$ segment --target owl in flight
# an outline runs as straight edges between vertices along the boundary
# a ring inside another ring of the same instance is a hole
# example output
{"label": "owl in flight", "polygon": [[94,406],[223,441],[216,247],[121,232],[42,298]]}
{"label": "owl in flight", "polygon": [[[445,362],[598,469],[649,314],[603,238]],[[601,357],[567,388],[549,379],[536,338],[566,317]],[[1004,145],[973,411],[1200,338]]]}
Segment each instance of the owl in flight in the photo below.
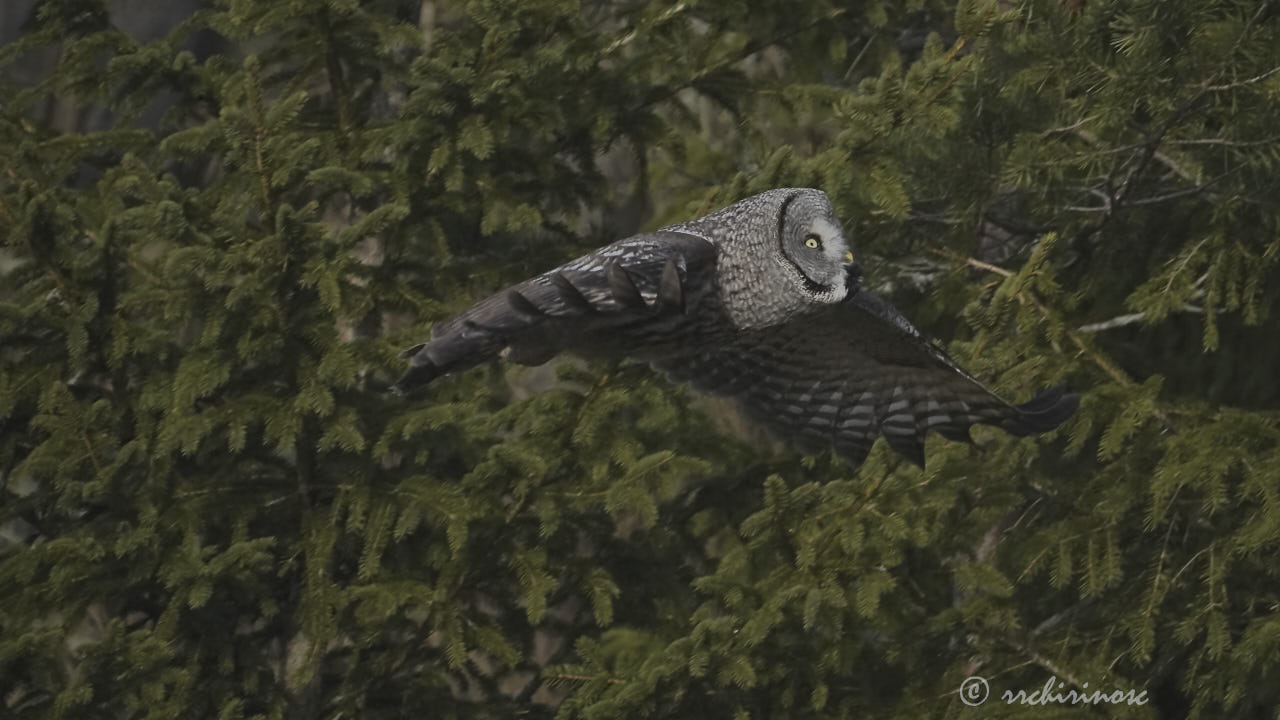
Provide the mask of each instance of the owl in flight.
{"label": "owl in flight", "polygon": [[858,265],[825,193],[812,189],[776,189],[746,199],[707,216],[615,242],[480,301],[453,319],[435,324],[430,340],[405,351],[412,365],[394,387],[402,392],[497,357],[525,365],[541,365],[562,351],[594,358],[630,357],[642,361],[706,394],[735,397],[750,418],[808,452],[830,447],[854,465],[861,464],[879,434],[896,451],[923,468],[925,434],[931,429],[952,440],[968,441],[971,424],[996,425],[1016,436],[1045,432],[1059,425],[1077,409],[1078,396],[1052,387],[1022,405],[1012,405],[990,391],[926,338],[886,300],[861,287]]}

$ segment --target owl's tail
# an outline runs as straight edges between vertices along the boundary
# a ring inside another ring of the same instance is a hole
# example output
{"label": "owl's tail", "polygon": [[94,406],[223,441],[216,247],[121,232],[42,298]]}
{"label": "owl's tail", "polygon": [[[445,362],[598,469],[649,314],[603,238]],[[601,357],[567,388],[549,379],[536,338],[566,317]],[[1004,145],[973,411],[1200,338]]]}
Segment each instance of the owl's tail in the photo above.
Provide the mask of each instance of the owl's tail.
{"label": "owl's tail", "polygon": [[1044,389],[1028,402],[1013,407],[1014,414],[1007,417],[1000,423],[1001,427],[1012,435],[1020,437],[1049,431],[1057,427],[1075,412],[1079,404],[1079,395],[1067,392],[1063,385]]}

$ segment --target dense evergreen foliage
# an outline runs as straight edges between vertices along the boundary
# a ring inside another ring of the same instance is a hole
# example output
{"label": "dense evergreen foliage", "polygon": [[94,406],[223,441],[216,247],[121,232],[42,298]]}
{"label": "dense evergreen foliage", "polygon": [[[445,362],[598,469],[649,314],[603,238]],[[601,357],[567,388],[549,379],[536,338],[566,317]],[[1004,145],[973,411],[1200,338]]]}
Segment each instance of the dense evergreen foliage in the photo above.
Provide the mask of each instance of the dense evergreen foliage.
{"label": "dense evergreen foliage", "polygon": [[[41,0],[0,58],[0,716],[16,718],[698,718],[987,716],[1273,717],[1280,702],[1280,344],[1274,332],[1280,295],[1280,4],[1239,0],[964,0],[767,2],[215,0],[154,39],[120,29],[131,2]],[[825,188],[860,248],[871,281],[974,371],[1012,399],[1064,380],[1083,393],[1081,411],[1058,432],[1032,440],[979,431],[976,449],[931,437],[924,472],[879,445],[861,468],[763,443],[724,406],[701,401],[640,365],[477,368],[407,401],[384,392],[403,365],[396,353],[478,296],[629,233],[697,215],[769,187]],[[1150,704],[1062,708],[1003,704],[1002,690],[1037,689],[1053,676],[1069,689],[1146,689]],[[972,673],[989,679],[993,698],[976,711],[956,691]]]}

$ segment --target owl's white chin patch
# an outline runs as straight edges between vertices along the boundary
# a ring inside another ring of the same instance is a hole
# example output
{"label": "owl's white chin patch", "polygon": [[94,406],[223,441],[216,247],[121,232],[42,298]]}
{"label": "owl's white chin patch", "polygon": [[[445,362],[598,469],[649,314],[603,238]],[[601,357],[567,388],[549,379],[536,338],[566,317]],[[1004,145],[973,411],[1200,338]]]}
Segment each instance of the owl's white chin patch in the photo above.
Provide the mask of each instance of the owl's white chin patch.
{"label": "owl's white chin patch", "polygon": [[837,275],[830,284],[819,283],[808,278],[796,268],[793,271],[805,288],[811,300],[818,303],[837,303],[844,299],[847,294],[847,279],[845,275]]}
{"label": "owl's white chin patch", "polygon": [[840,274],[830,287],[830,298],[823,298],[828,302],[834,303],[842,301],[847,297],[849,291],[847,274]]}
{"label": "owl's white chin patch", "polygon": [[848,275],[843,273],[838,276],[837,280],[833,285],[833,289],[835,292],[835,301],[842,301],[849,294],[848,279]]}

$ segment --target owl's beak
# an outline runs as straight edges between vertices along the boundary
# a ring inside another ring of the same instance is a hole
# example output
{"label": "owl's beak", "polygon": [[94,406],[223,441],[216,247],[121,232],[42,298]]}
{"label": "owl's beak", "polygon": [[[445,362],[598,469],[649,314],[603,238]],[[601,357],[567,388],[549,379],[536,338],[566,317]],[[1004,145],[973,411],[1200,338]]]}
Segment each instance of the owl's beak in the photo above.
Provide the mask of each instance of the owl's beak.
{"label": "owl's beak", "polygon": [[844,256],[846,261],[845,269],[847,274],[846,287],[851,295],[855,292],[860,284],[862,275],[860,267],[855,261],[852,252],[847,251]]}

